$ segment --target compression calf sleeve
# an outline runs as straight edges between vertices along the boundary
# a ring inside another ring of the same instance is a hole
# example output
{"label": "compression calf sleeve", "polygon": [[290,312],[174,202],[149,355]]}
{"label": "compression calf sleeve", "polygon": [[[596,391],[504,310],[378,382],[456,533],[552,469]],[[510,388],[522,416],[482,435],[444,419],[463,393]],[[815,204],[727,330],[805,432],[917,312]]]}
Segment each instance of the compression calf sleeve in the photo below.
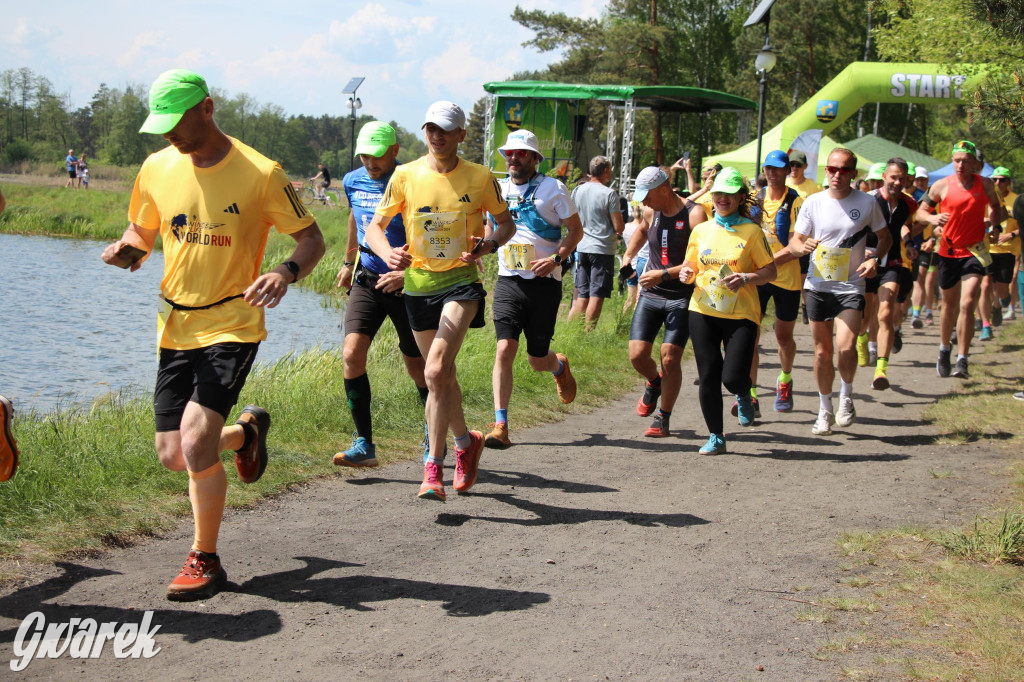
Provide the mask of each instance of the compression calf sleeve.
{"label": "compression calf sleeve", "polygon": [[352,379],[344,379],[344,385],[349,407],[351,411],[357,435],[365,438],[367,442],[373,443],[372,432],[372,422],[370,406],[371,402],[371,390],[368,375],[364,374]]}
{"label": "compression calf sleeve", "polygon": [[216,547],[226,499],[227,479],[223,464],[218,460],[214,465],[200,472],[189,472],[189,496],[194,517],[195,533],[193,549],[207,553],[216,553]]}

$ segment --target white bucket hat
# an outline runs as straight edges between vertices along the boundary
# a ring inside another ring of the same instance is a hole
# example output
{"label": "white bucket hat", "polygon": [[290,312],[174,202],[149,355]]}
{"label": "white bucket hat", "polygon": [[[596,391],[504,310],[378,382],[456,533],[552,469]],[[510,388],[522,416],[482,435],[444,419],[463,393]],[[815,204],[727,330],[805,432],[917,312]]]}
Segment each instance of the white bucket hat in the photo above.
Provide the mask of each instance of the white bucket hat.
{"label": "white bucket hat", "polygon": [[504,156],[507,150],[526,150],[534,152],[540,157],[538,163],[543,161],[544,157],[539,148],[539,142],[537,136],[529,130],[524,129],[520,129],[510,133],[507,137],[506,143],[497,150]]}

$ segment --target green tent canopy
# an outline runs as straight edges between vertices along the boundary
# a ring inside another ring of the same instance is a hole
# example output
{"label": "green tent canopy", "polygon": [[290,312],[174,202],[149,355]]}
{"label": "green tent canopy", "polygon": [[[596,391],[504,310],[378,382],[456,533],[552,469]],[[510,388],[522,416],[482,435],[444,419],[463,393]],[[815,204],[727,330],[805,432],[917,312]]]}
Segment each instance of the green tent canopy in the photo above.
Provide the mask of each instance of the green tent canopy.
{"label": "green tent canopy", "polygon": [[[485,121],[484,163],[490,168],[503,169],[503,160],[497,149],[509,132],[525,127],[537,135],[545,159],[539,168],[543,173],[555,168],[561,176],[577,165],[584,167],[597,148],[596,140],[586,140],[587,104],[592,101],[608,105],[607,139],[603,150],[605,155],[616,160],[619,176],[617,186],[620,193],[627,194],[633,186],[632,165],[636,110],[644,109],[681,114],[721,112],[741,113],[756,110],[757,102],[731,94],[697,87],[669,86],[573,84],[532,80],[485,83],[484,88],[487,93]],[[621,115],[621,138],[617,118]],[[615,159],[617,150],[621,150],[621,158]]]}
{"label": "green tent canopy", "polygon": [[894,157],[900,157],[916,166],[924,166],[928,171],[933,171],[945,166],[947,162],[942,161],[928,155],[903,146],[873,134],[869,134],[860,138],[852,139],[842,145],[851,150],[860,157],[865,157],[880,162],[885,162]]}
{"label": "green tent canopy", "polygon": [[546,99],[581,100],[595,100],[605,102],[623,102],[632,99],[636,106],[649,108],[656,111],[691,113],[756,110],[757,105],[755,101],[727,93],[701,88],[681,86],[598,85],[584,84],[570,84],[544,81],[524,80],[525,81],[490,82],[483,86],[487,92],[500,96]]}

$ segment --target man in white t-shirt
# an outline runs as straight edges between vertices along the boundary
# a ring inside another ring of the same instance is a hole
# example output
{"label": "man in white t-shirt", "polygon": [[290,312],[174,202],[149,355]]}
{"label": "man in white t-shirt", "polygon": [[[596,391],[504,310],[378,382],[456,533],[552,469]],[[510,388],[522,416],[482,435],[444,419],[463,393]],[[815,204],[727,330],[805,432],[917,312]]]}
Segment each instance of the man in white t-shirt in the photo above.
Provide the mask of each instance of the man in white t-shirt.
{"label": "man in white t-shirt", "polygon": [[[499,271],[492,305],[497,346],[493,375],[495,422],[485,440],[486,447],[504,449],[511,445],[508,433],[508,410],[513,384],[513,363],[518,350],[520,334],[525,335],[529,365],[537,372],[552,372],[560,400],[565,404],[572,403],[576,394],[576,383],[571,373],[567,357],[550,349],[562,293],[562,263],[573,251],[583,235],[583,227],[577,210],[564,183],[536,171],[543,159],[537,138],[531,131],[520,129],[509,134],[504,146],[499,148],[506,161],[509,176],[498,183],[516,226],[516,233],[498,252]],[[563,226],[568,229],[563,237]]]}
{"label": "man in white t-shirt", "polygon": [[[797,256],[812,254],[810,268],[804,286],[807,310],[815,347],[814,371],[819,390],[820,410],[811,432],[815,435],[831,435],[832,423],[845,427],[855,422],[856,414],[852,399],[852,384],[857,367],[855,343],[865,303],[865,280],[875,275],[878,268],[876,253],[887,253],[891,242],[886,220],[878,203],[873,197],[850,186],[856,171],[857,158],[852,151],[837,146],[829,156],[826,170],[829,190],[809,195],[805,200],[790,241],[790,250]],[[837,354],[841,379],[840,406],[837,414],[832,409],[832,390],[836,369],[833,357]],[[874,252],[865,251],[868,232],[876,233],[878,243]],[[838,322],[833,345],[834,320]]]}

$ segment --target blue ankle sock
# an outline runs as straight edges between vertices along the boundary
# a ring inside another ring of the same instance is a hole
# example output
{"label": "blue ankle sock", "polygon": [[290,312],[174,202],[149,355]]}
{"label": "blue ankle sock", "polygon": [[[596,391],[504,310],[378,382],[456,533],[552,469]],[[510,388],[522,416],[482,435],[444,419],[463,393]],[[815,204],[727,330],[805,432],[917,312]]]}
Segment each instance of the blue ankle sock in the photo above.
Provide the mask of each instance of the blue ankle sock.
{"label": "blue ankle sock", "polygon": [[561,376],[564,371],[565,367],[564,363],[560,360],[558,360],[558,369],[551,373],[555,376]]}
{"label": "blue ankle sock", "polygon": [[508,424],[507,409],[495,409],[495,422]]}

